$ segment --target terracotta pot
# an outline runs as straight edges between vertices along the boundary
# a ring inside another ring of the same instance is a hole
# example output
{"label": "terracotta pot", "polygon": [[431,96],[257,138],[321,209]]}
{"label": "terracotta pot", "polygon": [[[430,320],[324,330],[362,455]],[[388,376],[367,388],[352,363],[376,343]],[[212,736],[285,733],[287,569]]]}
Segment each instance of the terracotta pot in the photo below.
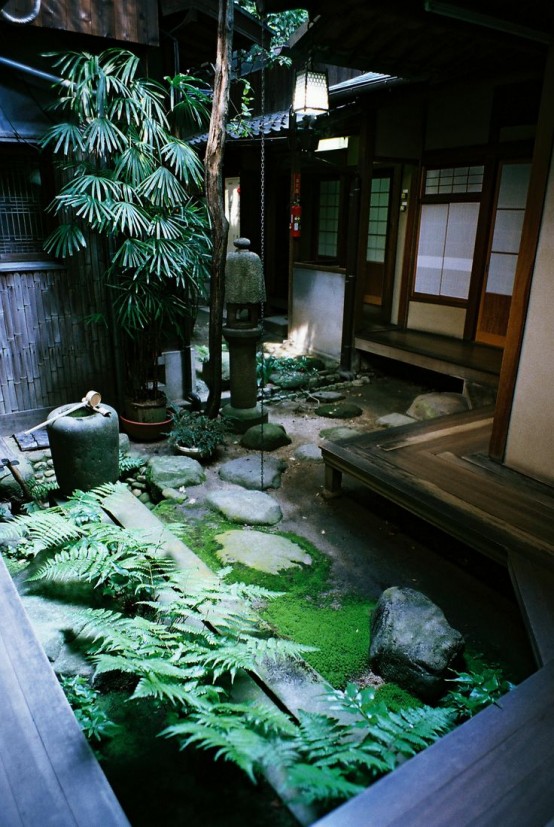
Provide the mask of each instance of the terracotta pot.
{"label": "terracotta pot", "polygon": [[121,430],[125,433],[132,439],[139,442],[147,442],[165,439],[171,427],[172,421],[172,416],[160,422],[138,422],[119,415]]}

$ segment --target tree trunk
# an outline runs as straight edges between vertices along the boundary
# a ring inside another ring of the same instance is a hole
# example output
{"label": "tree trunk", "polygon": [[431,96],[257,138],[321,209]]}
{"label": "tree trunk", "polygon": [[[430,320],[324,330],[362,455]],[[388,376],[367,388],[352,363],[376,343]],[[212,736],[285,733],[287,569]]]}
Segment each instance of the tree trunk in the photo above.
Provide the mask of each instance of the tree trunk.
{"label": "tree trunk", "polygon": [[222,168],[229,95],[234,9],[233,0],[220,0],[219,7],[217,50],[213,101],[208,139],[205,157],[205,183],[207,203],[212,223],[213,251],[211,271],[209,336],[209,382],[210,390],[205,412],[213,419],[218,415],[221,398],[221,383],[222,361],[221,355],[223,311],[225,284],[225,266],[228,226],[224,211],[223,184]]}

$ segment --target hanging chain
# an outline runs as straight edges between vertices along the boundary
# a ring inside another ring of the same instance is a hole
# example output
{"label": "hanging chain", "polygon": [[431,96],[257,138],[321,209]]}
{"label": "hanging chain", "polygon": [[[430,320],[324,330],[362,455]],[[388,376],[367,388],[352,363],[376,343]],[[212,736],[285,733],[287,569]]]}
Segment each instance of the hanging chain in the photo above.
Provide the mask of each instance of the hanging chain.
{"label": "hanging chain", "polygon": [[[261,130],[260,157],[260,254],[263,275],[265,281],[265,178],[266,174],[265,163],[266,159],[265,130],[266,86],[266,75],[265,68],[266,64],[265,43],[265,15],[261,16],[261,43],[262,57],[261,80],[261,116],[260,120]],[[260,356],[261,372],[260,384],[261,396],[260,407],[261,419],[260,481],[262,492],[264,488],[264,428],[265,376],[264,349],[264,322],[265,302],[262,301],[260,310],[261,330],[261,352]]]}

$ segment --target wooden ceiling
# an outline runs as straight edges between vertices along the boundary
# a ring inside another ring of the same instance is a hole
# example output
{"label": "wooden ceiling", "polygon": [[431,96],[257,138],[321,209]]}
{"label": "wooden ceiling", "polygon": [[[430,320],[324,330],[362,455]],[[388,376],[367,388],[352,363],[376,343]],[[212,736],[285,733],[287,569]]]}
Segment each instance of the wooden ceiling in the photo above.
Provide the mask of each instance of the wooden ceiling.
{"label": "wooden ceiling", "polygon": [[[543,0],[518,0],[455,0],[449,2],[437,0],[364,0],[324,0],[318,3],[304,0],[311,13],[311,23],[293,48],[300,59],[311,53],[316,61],[389,74],[438,81],[478,74],[503,74],[507,72],[528,74],[542,71],[549,39],[554,31],[554,3]],[[286,0],[265,0],[266,11],[281,10],[289,5]]]}

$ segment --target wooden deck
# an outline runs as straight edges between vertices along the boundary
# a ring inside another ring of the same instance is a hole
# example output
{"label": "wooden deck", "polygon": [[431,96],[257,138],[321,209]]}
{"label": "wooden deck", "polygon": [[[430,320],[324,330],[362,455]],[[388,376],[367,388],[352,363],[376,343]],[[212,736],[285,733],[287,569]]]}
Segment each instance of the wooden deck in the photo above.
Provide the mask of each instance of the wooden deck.
{"label": "wooden deck", "polygon": [[0,556],[0,697],[1,705],[0,732],[0,827],[128,827],[129,823],[83,735],[46,656],[36,638],[8,572]]}
{"label": "wooden deck", "polygon": [[440,335],[411,330],[402,330],[395,328],[368,329],[357,333],[355,339],[355,349],[392,359],[449,376],[497,387],[503,353],[501,349]]}

